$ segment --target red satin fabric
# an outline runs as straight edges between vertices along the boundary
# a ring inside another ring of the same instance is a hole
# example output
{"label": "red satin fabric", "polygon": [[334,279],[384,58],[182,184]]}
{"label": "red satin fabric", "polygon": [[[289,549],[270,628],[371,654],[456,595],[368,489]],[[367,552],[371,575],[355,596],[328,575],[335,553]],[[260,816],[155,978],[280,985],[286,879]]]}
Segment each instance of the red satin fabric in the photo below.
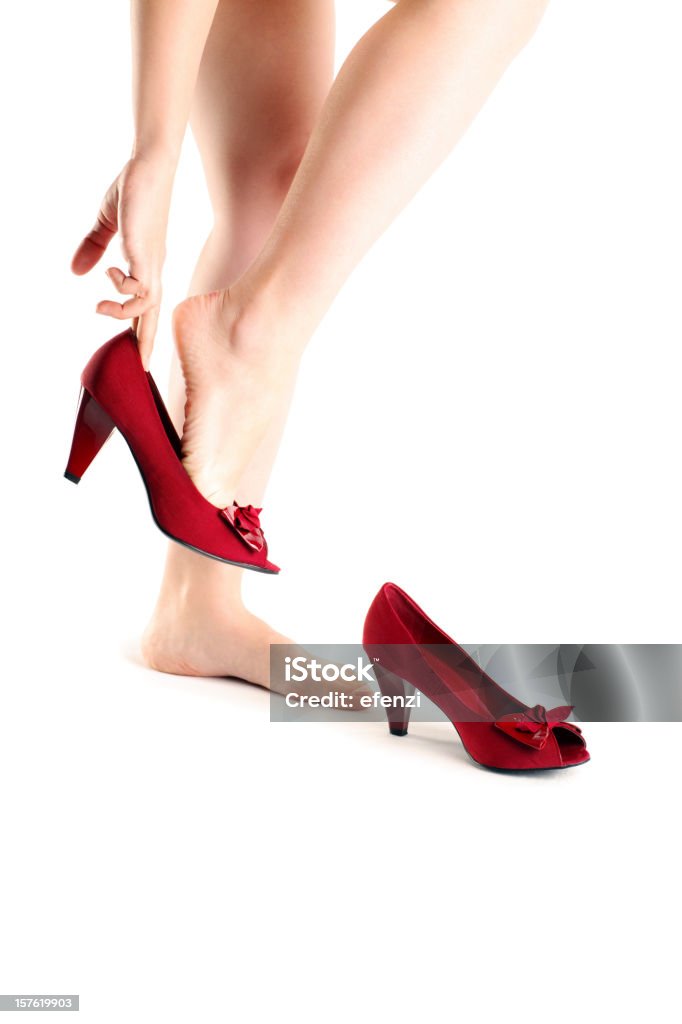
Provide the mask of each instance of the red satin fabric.
{"label": "red satin fabric", "polygon": [[550,737],[552,726],[556,724],[562,724],[580,734],[580,730],[571,723],[564,722],[573,710],[572,706],[560,706],[549,711],[539,704],[524,711],[505,715],[495,723],[499,729],[518,741],[536,749],[543,749]]}
{"label": "red satin fabric", "polygon": [[247,546],[254,551],[261,551],[265,545],[265,540],[259,518],[262,508],[256,508],[251,505],[241,506],[235,503],[221,510],[221,515],[230,525]]}

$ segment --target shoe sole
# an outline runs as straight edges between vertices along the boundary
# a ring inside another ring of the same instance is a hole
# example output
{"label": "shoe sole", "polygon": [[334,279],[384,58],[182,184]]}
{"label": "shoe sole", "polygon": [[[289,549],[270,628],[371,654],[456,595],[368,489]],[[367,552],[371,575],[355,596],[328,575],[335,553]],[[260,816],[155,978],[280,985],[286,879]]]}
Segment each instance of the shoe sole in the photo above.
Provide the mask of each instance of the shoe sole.
{"label": "shoe sole", "polygon": [[[523,768],[506,768],[488,765],[482,762],[477,761],[471,754],[462,740],[456,727],[453,725],[463,750],[473,764],[486,770],[506,774],[521,774],[563,770],[582,766],[591,760],[591,755],[583,760],[575,763],[552,766],[529,767]],[[403,737],[408,735],[408,730],[401,731],[389,732],[391,736]]]}

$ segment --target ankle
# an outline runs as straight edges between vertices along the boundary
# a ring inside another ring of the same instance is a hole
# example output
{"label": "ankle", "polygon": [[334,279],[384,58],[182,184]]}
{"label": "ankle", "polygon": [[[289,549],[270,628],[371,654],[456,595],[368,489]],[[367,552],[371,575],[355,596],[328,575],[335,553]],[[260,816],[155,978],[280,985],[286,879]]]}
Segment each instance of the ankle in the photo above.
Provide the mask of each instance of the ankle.
{"label": "ankle", "polygon": [[[219,608],[223,617],[235,620],[240,619],[247,613],[241,595],[241,570],[233,569],[181,549],[177,552],[172,549],[177,546],[172,544],[152,619],[173,622],[183,622],[213,617],[215,609]],[[192,559],[207,562],[205,566],[192,564]]]}
{"label": "ankle", "polygon": [[248,364],[269,355],[272,345],[272,330],[275,318],[274,311],[267,296],[259,294],[246,295],[235,286],[222,292],[219,307],[219,313],[224,332],[224,337],[230,356],[240,362]]}
{"label": "ankle", "polygon": [[231,353],[245,363],[249,362],[270,365],[274,363],[294,365],[298,362],[313,330],[312,325],[307,322],[305,311],[297,309],[275,277],[259,276],[255,283],[249,273],[232,287],[224,291],[221,296],[221,313]]}

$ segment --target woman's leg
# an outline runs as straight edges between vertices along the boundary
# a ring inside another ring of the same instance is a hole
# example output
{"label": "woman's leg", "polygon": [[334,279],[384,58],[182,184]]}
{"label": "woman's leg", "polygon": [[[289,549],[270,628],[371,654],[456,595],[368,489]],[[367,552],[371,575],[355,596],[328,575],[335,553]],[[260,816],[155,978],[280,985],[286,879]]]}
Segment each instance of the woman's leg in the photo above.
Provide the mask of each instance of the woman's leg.
{"label": "woman's leg", "polygon": [[533,33],[547,0],[401,0],[360,39],[336,78],[280,214],[260,254],[230,290],[189,300],[176,309],[175,333],[188,393],[183,444],[186,468],[201,491],[218,506],[257,500],[250,489],[261,485],[251,461],[289,394],[303,347],[353,267],[459,139],[507,67]]}
{"label": "woman's leg", "polygon": [[[207,41],[196,88],[191,124],[201,153],[215,218],[214,227],[199,259],[190,287],[190,295],[225,288],[237,279],[257,255],[275,221],[332,81],[334,49],[334,0],[259,0],[259,4],[246,4],[239,0],[221,0]],[[235,675],[267,686],[269,670],[269,644],[288,641],[246,610],[241,599],[242,572],[171,543],[157,607],[143,639],[143,654],[151,666],[164,671],[205,675]],[[281,388],[269,435],[252,461],[249,501],[259,502],[274,456],[291,393]],[[183,424],[185,397],[183,378],[176,361],[171,374],[170,411],[179,429]]]}

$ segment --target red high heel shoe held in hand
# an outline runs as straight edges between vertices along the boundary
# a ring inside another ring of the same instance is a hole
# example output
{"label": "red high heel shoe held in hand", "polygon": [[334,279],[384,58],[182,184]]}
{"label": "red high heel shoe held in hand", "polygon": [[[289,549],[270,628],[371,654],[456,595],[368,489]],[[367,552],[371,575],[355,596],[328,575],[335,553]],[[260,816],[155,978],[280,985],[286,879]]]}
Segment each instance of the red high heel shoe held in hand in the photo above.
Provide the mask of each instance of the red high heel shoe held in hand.
{"label": "red high heel shoe held in hand", "polygon": [[154,521],[164,534],[194,551],[233,565],[268,573],[277,573],[279,568],[267,560],[267,546],[259,521],[260,508],[234,505],[219,510],[201,495],[184,469],[181,459],[181,443],[151,375],[144,370],[138,351],[135,333],[129,329],[104,344],[91,358],[80,377],[83,386],[70,455],[64,476],[77,484],[115,428],[121,432],[129,447],[144,481]]}
{"label": "red high heel shoe held in hand", "polygon": [[406,706],[406,687],[411,692],[415,687],[440,708],[453,724],[470,756],[485,767],[503,770],[535,770],[571,767],[589,761],[589,756],[580,728],[565,720],[573,709],[566,705],[549,711],[540,705],[530,708],[505,691],[457,644],[429,619],[410,597],[395,584],[387,583],[380,590],[369,609],[364,628],[363,646],[371,660],[382,694],[393,701],[387,711],[390,732],[395,735],[406,735],[411,708]]}

